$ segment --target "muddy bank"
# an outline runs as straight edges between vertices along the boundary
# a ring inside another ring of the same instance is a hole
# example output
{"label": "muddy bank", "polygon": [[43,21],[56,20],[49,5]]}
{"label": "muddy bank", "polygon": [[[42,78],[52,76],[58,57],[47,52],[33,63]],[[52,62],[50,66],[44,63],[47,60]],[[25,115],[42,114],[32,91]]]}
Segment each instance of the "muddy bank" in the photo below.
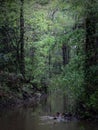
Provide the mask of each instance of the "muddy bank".
{"label": "muddy bank", "polygon": [[16,95],[17,96],[8,97],[4,97],[0,98],[0,107],[1,111],[3,109],[10,109],[16,107],[23,107],[21,106],[30,107],[28,106],[32,107],[38,104],[43,98],[44,96],[45,98],[45,94],[42,94],[38,92],[34,93],[36,94],[31,95],[27,93],[26,94],[22,94],[22,97],[21,98]]}
{"label": "muddy bank", "polygon": [[32,105],[32,106],[38,103],[43,96],[42,97],[43,89],[39,89],[38,85],[35,85],[37,84],[31,82],[30,80],[25,78],[20,74],[10,73],[1,71],[0,74],[0,109],[11,108],[15,107],[19,107],[25,105],[25,106]]}

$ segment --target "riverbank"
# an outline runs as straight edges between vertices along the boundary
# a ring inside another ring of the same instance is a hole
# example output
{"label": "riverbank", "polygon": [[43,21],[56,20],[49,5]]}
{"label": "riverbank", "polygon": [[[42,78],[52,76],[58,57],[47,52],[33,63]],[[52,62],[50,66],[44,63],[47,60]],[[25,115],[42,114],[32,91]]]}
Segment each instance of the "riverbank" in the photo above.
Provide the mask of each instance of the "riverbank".
{"label": "riverbank", "polygon": [[[41,99],[43,99],[47,98],[44,93],[48,93],[46,92],[47,86],[44,84],[43,83],[41,87],[40,85],[35,83],[32,81],[26,80],[28,79],[23,78],[23,76],[19,74],[17,75],[13,73],[1,72],[0,75],[0,109],[10,109],[16,107],[20,107],[24,106],[26,107],[30,106],[32,107],[38,104]],[[98,120],[98,115],[96,113],[89,111],[88,110],[84,112],[85,109],[80,109],[77,111],[77,115],[75,112],[74,116],[80,120],[94,120],[94,121]],[[61,93],[60,95],[62,98],[58,99],[62,102],[57,101],[57,99],[56,97],[59,95],[56,93],[55,97],[55,102],[57,102],[58,107],[64,103],[60,103],[63,102],[64,102],[63,100],[63,96]],[[60,111],[58,108],[57,110],[57,106],[55,112],[59,111],[61,112],[69,112],[65,110],[63,109],[65,108],[61,108],[64,110]],[[51,94],[54,95],[54,92]],[[66,107],[64,104],[63,107]],[[50,103],[48,107],[49,107],[51,103]],[[72,111],[71,114],[73,115]],[[50,109],[51,111],[51,108]]]}
{"label": "riverbank", "polygon": [[42,95],[40,93],[36,92],[35,94],[31,95],[29,95],[27,94],[28,97],[25,97],[25,100],[24,97],[21,97],[21,99],[18,95],[17,97],[17,93],[13,98],[13,94],[11,97],[4,97],[0,98],[0,107],[1,111],[3,109],[11,109],[15,107],[19,107],[26,106],[27,107],[28,106],[32,106],[32,107],[39,103],[39,102],[41,99]]}
{"label": "riverbank", "polygon": [[1,71],[3,72],[0,72],[0,109],[4,109],[8,108],[19,107],[25,105],[32,105],[32,106],[38,103],[43,92],[39,90],[38,85],[36,85],[30,81],[25,78],[20,74],[11,73],[5,72]]}
{"label": "riverbank", "polygon": [[[34,108],[32,107],[37,107],[41,101],[45,100],[47,97],[48,99],[47,94],[43,94],[38,92],[33,93],[33,94],[26,92],[22,93],[22,96],[17,95],[19,94],[13,93],[7,93],[7,95],[5,94],[7,96],[0,98],[0,109],[1,111],[5,109],[5,110],[8,109],[13,109],[25,107],[28,108],[26,107],[30,107]],[[65,118],[67,121],[76,121],[74,120],[79,121],[83,121],[81,120],[85,121],[89,121],[98,122],[98,115],[94,115],[88,118],[87,119],[84,115],[84,119],[81,115],[73,115],[73,113],[71,113],[71,117],[68,113],[65,114],[67,114]]]}

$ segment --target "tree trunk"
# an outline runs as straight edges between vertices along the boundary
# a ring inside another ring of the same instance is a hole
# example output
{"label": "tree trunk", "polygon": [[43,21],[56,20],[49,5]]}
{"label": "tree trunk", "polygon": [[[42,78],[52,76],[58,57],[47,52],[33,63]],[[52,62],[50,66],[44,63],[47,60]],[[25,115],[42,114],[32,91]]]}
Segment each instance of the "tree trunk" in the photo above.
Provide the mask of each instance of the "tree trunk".
{"label": "tree trunk", "polygon": [[24,57],[25,59],[24,52],[24,11],[23,10],[24,0],[21,0],[20,14],[20,71],[23,76],[25,75],[25,60]]}
{"label": "tree trunk", "polygon": [[87,18],[86,21],[86,38],[85,51],[86,57],[85,64],[87,69],[88,67],[93,65],[96,64],[96,55],[95,57],[96,53],[95,55],[96,49],[95,35],[94,37],[96,31],[95,27],[96,29],[95,23],[93,18]]}
{"label": "tree trunk", "polygon": [[94,85],[92,81],[92,78],[96,76],[95,75],[92,71],[96,65],[97,61],[96,53],[97,53],[96,38],[95,39],[96,27],[95,18],[94,16],[93,18],[94,14],[89,14],[88,18],[87,16],[85,23],[86,27],[85,29],[86,31],[86,35],[85,50],[85,69],[84,67],[85,71],[85,89],[86,93],[88,96],[89,98],[89,95],[95,91]]}
{"label": "tree trunk", "polygon": [[63,61],[63,65],[64,67],[67,63],[68,65],[69,57],[69,49],[64,43],[62,46],[62,51]]}
{"label": "tree trunk", "polygon": [[48,58],[49,62],[48,60],[49,72],[49,78],[51,78],[51,58],[50,49],[49,51],[49,56]]}

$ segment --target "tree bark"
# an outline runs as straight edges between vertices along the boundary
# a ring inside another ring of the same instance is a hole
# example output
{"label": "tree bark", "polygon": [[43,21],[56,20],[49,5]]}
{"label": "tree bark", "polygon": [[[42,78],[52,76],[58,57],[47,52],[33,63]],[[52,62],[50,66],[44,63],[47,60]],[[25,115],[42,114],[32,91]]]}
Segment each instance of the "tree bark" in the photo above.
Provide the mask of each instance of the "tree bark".
{"label": "tree bark", "polygon": [[24,11],[23,10],[24,0],[19,0],[21,1],[20,14],[20,71],[23,76],[25,75],[25,61],[24,48]]}
{"label": "tree bark", "polygon": [[64,43],[62,46],[62,53],[63,61],[63,65],[64,67],[67,63],[68,65],[69,57],[69,50],[68,45],[67,47]]}
{"label": "tree bark", "polygon": [[85,66],[84,70],[85,74],[85,91],[89,98],[89,95],[95,91],[94,85],[92,81],[93,75],[95,78],[96,74],[93,73],[91,69],[92,68],[94,68],[95,67],[97,63],[97,59],[96,54],[97,52],[96,39],[95,35],[96,31],[96,24],[94,14],[90,13],[92,14],[89,14],[89,17],[88,15],[85,21],[86,38],[85,47]]}
{"label": "tree bark", "polygon": [[49,55],[48,60],[49,72],[49,78],[51,78],[51,54],[49,49]]}

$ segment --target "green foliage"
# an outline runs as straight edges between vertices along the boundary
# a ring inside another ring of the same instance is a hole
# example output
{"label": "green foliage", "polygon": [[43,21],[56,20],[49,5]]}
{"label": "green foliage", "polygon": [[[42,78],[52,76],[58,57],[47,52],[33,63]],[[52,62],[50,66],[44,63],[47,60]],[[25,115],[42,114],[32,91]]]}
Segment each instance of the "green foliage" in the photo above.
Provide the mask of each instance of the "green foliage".
{"label": "green foliage", "polygon": [[98,111],[98,90],[94,92],[90,97],[89,103],[89,107],[93,108],[95,111]]}
{"label": "green foliage", "polygon": [[[24,29],[25,29],[24,37],[25,46],[24,44],[25,56],[25,72],[26,70],[25,78],[30,80],[31,84],[36,84],[37,87],[40,88],[44,85],[47,86],[50,90],[54,90],[61,89],[68,98],[69,100],[68,106],[72,111],[73,105],[77,105],[76,101],[84,101],[85,105],[90,108],[90,107],[94,109],[98,110],[98,93],[97,88],[98,82],[98,78],[97,74],[98,68],[96,64],[91,65],[93,66],[88,66],[89,70],[88,69],[84,71],[85,57],[85,51],[84,53],[85,48],[86,32],[84,20],[90,13],[94,14],[93,18],[97,18],[98,14],[98,10],[97,8],[98,4],[97,0],[94,1],[90,0],[83,1],[77,0],[64,1],[54,0],[33,0],[29,1],[24,1],[24,19],[25,25]],[[19,18],[20,20],[20,0],[16,1],[2,1],[0,7],[1,11],[0,18],[1,19],[0,24],[0,74],[2,70],[9,73],[20,73],[20,55],[21,53],[19,25],[20,26]],[[9,91],[13,80],[10,83],[8,88],[5,80],[6,78],[5,76],[3,80],[1,77],[2,82],[0,85],[4,86],[5,90]],[[88,83],[89,94],[89,98],[85,100],[86,95],[86,91],[84,94],[85,87]],[[63,45],[69,48],[69,52],[66,51],[65,56],[63,53]],[[25,84],[23,88],[29,93],[29,88],[32,86]],[[68,63],[64,65],[63,62],[63,58],[64,56],[68,58]],[[85,75],[86,71],[88,74],[88,79],[85,84]],[[94,37],[97,35],[98,29],[96,23],[96,34]],[[17,80],[16,87],[20,85]],[[90,56],[94,54],[90,52]],[[21,93],[20,96],[21,98]]]}
{"label": "green foliage", "polygon": [[48,4],[50,0],[36,0],[36,3],[43,5],[44,5]]}

